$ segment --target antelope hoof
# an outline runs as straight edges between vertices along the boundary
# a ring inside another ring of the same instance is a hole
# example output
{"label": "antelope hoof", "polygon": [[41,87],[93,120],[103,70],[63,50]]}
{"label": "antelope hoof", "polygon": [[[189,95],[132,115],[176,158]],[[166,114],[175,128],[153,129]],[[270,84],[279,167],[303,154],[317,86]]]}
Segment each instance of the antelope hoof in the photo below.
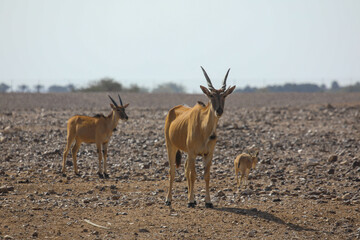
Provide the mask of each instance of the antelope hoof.
{"label": "antelope hoof", "polygon": [[211,202],[209,203],[205,203],[205,207],[208,208],[214,208],[213,204]]}
{"label": "antelope hoof", "polygon": [[104,177],[107,178],[109,178],[109,174],[105,173],[104,172]]}
{"label": "antelope hoof", "polygon": [[194,202],[191,203],[190,201],[188,204],[188,208],[194,208],[196,205],[197,204],[195,200]]}
{"label": "antelope hoof", "polygon": [[171,201],[168,201],[168,199],[165,203],[166,206],[171,206]]}
{"label": "antelope hoof", "polygon": [[98,172],[99,178],[103,179],[104,177],[104,175],[102,173]]}

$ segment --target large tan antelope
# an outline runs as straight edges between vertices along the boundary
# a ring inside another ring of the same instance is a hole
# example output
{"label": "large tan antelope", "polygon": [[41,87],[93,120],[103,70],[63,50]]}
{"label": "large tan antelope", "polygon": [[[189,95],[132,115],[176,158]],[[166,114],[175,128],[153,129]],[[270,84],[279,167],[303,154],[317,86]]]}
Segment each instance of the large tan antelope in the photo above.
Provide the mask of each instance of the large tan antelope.
{"label": "large tan antelope", "polygon": [[[72,117],[68,120],[67,127],[67,144],[65,150],[63,154],[63,161],[62,172],[65,173],[66,160],[70,147],[75,139],[75,143],[72,149],[72,155],[75,174],[79,175],[77,167],[77,158],[76,156],[82,142],[89,143],[95,143],[97,148],[99,165],[98,173],[100,177],[109,177],[106,171],[107,165],[107,151],[108,143],[112,134],[118,123],[119,119],[124,120],[128,120],[128,116],[125,112],[125,108],[127,108],[129,104],[123,104],[119,94],[120,107],[109,95],[109,97],[113,104],[110,104],[112,110],[110,114],[106,117],[101,114],[93,117],[76,115]],[[104,167],[102,172],[102,151],[104,158]]]}
{"label": "large tan antelope", "polygon": [[175,173],[175,164],[178,168],[181,163],[181,151],[186,152],[188,155],[185,165],[185,174],[188,186],[188,207],[195,207],[196,203],[194,196],[194,185],[196,177],[195,166],[195,161],[197,156],[202,156],[205,168],[204,173],[204,177],[206,186],[205,207],[212,208],[213,204],[211,203],[209,190],[210,170],[217,136],[216,129],[219,118],[223,115],[225,98],[234,91],[235,86],[226,89],[226,82],[230,69],[226,73],[221,89],[215,89],[212,84],[205,70],[201,67],[208,84],[208,88],[201,86],[200,87],[203,92],[209,99],[208,105],[199,102],[192,108],[180,105],[173,108],[167,114],[165,125],[165,137],[170,169],[169,184],[169,188],[166,200],[166,205],[170,206],[172,199],[172,190]]}

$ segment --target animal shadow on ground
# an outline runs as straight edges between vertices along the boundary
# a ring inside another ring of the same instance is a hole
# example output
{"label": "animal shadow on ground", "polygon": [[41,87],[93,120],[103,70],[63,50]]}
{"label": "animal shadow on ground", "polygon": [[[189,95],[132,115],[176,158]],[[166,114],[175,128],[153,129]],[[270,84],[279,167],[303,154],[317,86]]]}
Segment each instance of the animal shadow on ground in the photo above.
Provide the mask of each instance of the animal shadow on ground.
{"label": "animal shadow on ground", "polygon": [[308,228],[302,227],[298,225],[290,223],[286,223],[285,221],[274,215],[257,209],[256,208],[250,209],[230,208],[226,208],[222,207],[224,208],[213,208],[213,210],[225,212],[235,213],[238,214],[248,216],[260,218],[270,221],[287,226],[288,227],[293,230],[298,231],[311,231],[315,232],[318,231],[310,228]]}

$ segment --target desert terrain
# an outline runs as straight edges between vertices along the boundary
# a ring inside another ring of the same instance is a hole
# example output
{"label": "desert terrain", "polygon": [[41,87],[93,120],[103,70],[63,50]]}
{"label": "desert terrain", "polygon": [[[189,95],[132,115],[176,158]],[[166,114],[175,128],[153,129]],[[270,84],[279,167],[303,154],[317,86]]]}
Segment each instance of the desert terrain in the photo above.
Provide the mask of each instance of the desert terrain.
{"label": "desert terrain", "polygon": [[[196,192],[197,207],[187,208],[187,186],[184,174],[185,153],[183,155],[182,166],[176,170],[172,206],[165,206],[165,199],[168,188],[168,163],[164,137],[165,116],[171,107],[182,104],[192,106],[199,100],[207,102],[206,95],[121,93],[123,102],[131,104],[126,110],[129,117],[128,122],[120,122],[110,141],[108,151],[108,179],[102,179],[97,175],[98,163],[95,145],[82,145],[78,153],[78,168],[81,176],[75,176],[70,153],[67,161],[66,176],[61,173],[62,155],[66,142],[66,121],[72,116],[78,114],[91,116],[97,113],[107,115],[110,111],[108,94],[116,99],[116,93],[62,93],[57,94],[7,93],[0,96],[0,239],[360,239],[360,93],[233,93],[226,99],[224,114],[219,121],[217,132],[218,138],[213,161],[210,184],[213,209],[204,208],[205,186],[201,157],[196,162],[197,173]],[[259,163],[250,173],[248,186],[239,190],[236,185],[233,163],[236,156],[252,144],[260,148]]]}

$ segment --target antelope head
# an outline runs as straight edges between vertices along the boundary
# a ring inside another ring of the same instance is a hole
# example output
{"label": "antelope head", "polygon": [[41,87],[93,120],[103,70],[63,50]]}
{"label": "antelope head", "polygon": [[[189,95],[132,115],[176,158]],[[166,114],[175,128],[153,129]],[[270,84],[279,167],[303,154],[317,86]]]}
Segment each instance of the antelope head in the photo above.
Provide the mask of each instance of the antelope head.
{"label": "antelope head", "polygon": [[110,105],[113,111],[118,115],[121,120],[123,120],[127,121],[128,119],[128,117],[126,113],[125,112],[125,108],[126,108],[130,105],[128,104],[123,105],[120,95],[118,94],[120,105],[121,106],[117,105],[117,104],[114,99],[109,96],[109,97],[113,104],[110,103]]}
{"label": "antelope head", "polygon": [[200,85],[200,87],[204,94],[208,97],[211,102],[212,107],[214,110],[217,117],[220,118],[223,113],[224,109],[225,99],[227,96],[233,92],[236,86],[228,87],[226,90],[226,82],[230,69],[230,67],[228,70],[223,81],[222,86],[220,89],[215,89],[212,84],[211,81],[203,67],[201,67],[202,70],[207,81],[208,87],[209,88],[203,87],[205,86]]}
{"label": "antelope head", "polygon": [[258,163],[259,160],[260,162],[259,156],[258,158],[259,152],[259,148],[253,145],[253,146],[248,149],[247,150],[248,154],[251,156],[252,160],[252,168],[255,168],[257,163]]}

